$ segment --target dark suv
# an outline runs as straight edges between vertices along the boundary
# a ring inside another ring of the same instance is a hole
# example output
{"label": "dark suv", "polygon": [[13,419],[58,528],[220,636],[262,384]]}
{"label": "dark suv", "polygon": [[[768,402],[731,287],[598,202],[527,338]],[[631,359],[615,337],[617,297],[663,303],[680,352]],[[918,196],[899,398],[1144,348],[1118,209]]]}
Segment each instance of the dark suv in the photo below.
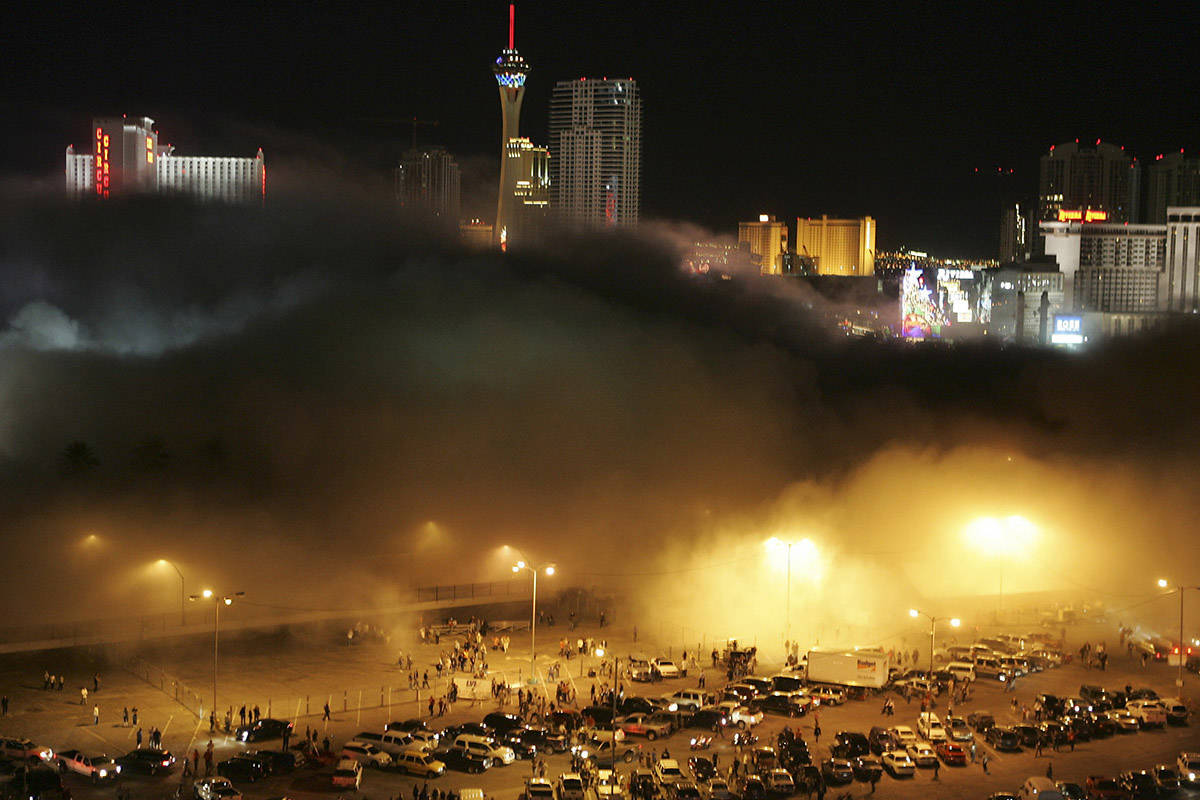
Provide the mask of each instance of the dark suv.
{"label": "dark suv", "polygon": [[292,723],[286,721],[267,718],[262,718],[250,724],[238,727],[236,731],[237,741],[248,742],[279,738],[283,736],[284,732],[292,730]]}
{"label": "dark suv", "polygon": [[863,755],[867,755],[872,751],[867,736],[857,732],[842,731],[837,733],[830,749],[831,754],[835,757],[850,760]]}
{"label": "dark suv", "polygon": [[898,743],[894,736],[889,732],[887,728],[877,726],[872,727],[868,735],[868,740],[871,751],[877,755],[882,755],[882,753],[892,750],[897,749]]}

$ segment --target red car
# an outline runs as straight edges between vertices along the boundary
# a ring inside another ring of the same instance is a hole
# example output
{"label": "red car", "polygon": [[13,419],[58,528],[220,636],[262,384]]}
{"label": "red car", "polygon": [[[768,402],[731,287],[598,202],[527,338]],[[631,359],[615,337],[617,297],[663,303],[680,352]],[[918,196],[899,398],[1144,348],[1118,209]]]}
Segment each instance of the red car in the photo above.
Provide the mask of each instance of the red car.
{"label": "red car", "polygon": [[948,741],[938,742],[935,748],[936,755],[947,765],[964,766],[967,762],[967,754],[965,749],[960,745],[956,743]]}
{"label": "red car", "polygon": [[1088,800],[1128,800],[1130,795],[1115,778],[1093,775],[1087,778],[1085,788]]}

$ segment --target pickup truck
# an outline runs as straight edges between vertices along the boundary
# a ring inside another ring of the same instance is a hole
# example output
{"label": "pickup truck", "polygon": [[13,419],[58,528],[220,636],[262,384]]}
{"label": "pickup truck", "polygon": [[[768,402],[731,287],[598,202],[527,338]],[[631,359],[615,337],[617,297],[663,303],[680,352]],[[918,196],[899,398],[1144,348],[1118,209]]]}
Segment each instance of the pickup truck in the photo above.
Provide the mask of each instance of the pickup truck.
{"label": "pickup truck", "polygon": [[62,772],[75,772],[91,779],[94,784],[103,781],[115,781],[121,772],[121,767],[110,757],[106,755],[89,756],[77,750],[67,750],[57,754],[57,759]]}

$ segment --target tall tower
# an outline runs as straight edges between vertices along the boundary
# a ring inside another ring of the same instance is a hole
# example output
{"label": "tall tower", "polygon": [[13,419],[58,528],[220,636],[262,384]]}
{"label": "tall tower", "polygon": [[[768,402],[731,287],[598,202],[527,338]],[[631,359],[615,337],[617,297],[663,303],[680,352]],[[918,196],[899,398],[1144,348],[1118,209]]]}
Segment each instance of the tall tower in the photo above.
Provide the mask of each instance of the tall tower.
{"label": "tall tower", "polygon": [[518,177],[508,158],[508,145],[510,140],[519,137],[519,121],[526,77],[531,69],[515,49],[514,42],[515,7],[510,3],[509,10],[508,46],[495,61],[493,69],[499,87],[502,117],[502,131],[500,157],[500,174],[497,213],[493,230],[494,242],[504,249],[507,245],[507,236],[513,222],[514,194]]}

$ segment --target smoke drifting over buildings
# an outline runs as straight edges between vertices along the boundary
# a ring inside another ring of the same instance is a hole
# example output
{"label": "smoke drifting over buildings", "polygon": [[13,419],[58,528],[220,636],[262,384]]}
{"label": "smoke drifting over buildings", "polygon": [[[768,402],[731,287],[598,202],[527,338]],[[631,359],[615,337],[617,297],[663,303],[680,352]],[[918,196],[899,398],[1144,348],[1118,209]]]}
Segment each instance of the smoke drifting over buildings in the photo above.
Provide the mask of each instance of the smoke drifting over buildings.
{"label": "smoke drifting over buildings", "polygon": [[[917,591],[970,594],[994,567],[956,559],[960,527],[977,514],[1025,514],[1055,534],[1037,563],[1012,576],[1013,591],[1040,589],[1082,530],[1091,530],[1088,585],[1121,591],[1117,543],[1132,532],[1156,533],[1145,548],[1177,554],[1197,502],[1187,491],[1200,427],[1188,410],[1197,379],[1167,365],[1192,362],[1197,347],[1192,337],[1128,341],[1082,356],[973,347],[912,349],[826,339],[814,319],[818,301],[777,294],[797,288],[684,274],[670,240],[651,233],[562,238],[552,250],[478,254],[394,220],[388,203],[356,202],[348,189],[327,206],[284,197],[254,212],[161,198],[138,198],[88,205],[10,203],[0,218],[0,258],[13,276],[0,300],[7,324],[0,336],[0,476],[7,501],[2,534],[30,578],[6,581],[2,598],[65,613],[96,601],[169,607],[172,595],[137,571],[167,550],[200,579],[257,585],[260,598],[337,606],[403,592],[413,580],[445,582],[507,578],[493,551],[508,542],[557,561],[564,585],[619,586],[644,603],[671,596],[682,615],[729,586],[745,593],[746,609],[778,599],[743,576],[768,536],[794,530],[817,540],[826,559],[820,578],[852,622],[877,621],[890,601]],[[84,552],[75,543],[92,533],[107,545]]]}

